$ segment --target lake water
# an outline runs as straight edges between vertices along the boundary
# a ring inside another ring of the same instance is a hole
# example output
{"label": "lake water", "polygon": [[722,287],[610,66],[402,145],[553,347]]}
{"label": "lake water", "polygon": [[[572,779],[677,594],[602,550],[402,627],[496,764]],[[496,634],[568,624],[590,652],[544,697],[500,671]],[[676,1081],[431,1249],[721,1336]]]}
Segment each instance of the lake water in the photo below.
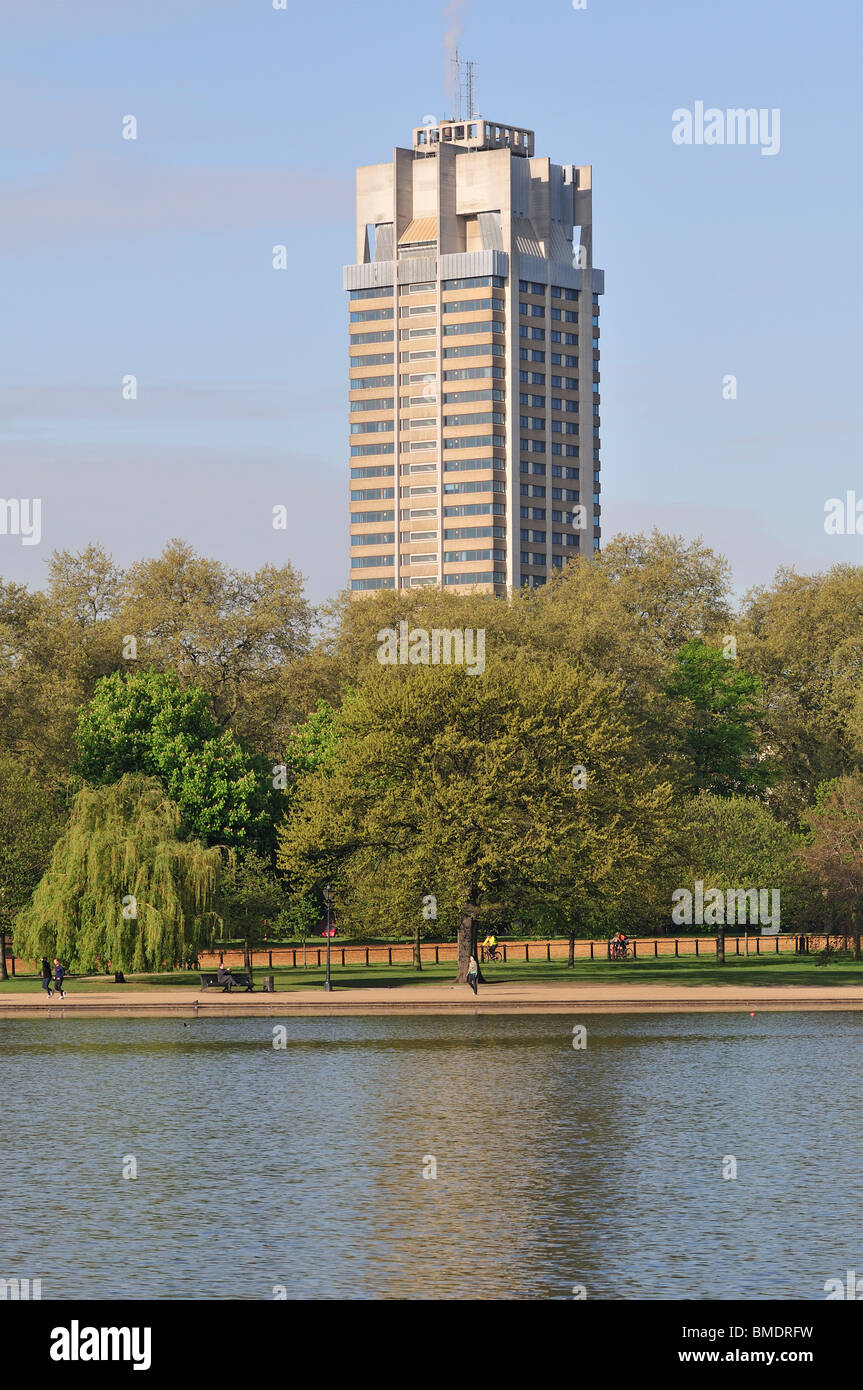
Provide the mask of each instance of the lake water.
{"label": "lake water", "polygon": [[[586,1016],[587,1048],[572,1048],[573,1016],[286,1019],[287,1047],[273,1049],[273,1019],[175,1020],[88,1019],[0,1020],[0,1183],[0,1277],[42,1278],[42,1299],[112,1298],[271,1299],[280,1285],[290,1298],[570,1298],[579,1284],[591,1299],[824,1299],[824,1281],[863,1269],[863,1094],[860,1083],[863,1014],[809,1013]],[[137,1179],[121,1176],[128,1155],[137,1162]]]}

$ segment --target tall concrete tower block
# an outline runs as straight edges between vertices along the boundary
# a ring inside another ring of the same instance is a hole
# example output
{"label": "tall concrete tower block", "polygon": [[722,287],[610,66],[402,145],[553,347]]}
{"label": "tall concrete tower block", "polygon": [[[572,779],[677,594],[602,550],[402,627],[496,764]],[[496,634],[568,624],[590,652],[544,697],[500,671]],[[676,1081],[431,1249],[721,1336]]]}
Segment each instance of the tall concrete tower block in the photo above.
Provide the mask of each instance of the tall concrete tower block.
{"label": "tall concrete tower block", "polygon": [[429,584],[505,595],[515,586],[540,586],[572,557],[598,550],[600,539],[599,301],[605,274],[593,266],[591,166],[558,165],[534,153],[533,131],[474,117],[415,128],[411,148],[395,148],[392,161],[356,170],[356,261],[342,272],[349,300],[350,502],[350,586],[354,594]]}

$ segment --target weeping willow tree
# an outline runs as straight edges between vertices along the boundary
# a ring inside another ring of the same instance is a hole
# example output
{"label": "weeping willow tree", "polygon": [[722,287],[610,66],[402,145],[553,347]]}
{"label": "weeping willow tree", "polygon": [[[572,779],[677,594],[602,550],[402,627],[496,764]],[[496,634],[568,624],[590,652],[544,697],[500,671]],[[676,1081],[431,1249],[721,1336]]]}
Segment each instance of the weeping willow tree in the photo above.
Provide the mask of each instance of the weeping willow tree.
{"label": "weeping willow tree", "polygon": [[221,920],[213,908],[219,884],[220,850],[183,837],[180,812],[156,779],[129,773],[113,785],[82,790],[76,797],[67,829],[55,845],[47,870],[39,883],[30,904],[15,920],[15,948],[18,955],[30,959],[55,956],[81,972],[109,966],[115,970],[170,969],[185,962],[210,945]]}

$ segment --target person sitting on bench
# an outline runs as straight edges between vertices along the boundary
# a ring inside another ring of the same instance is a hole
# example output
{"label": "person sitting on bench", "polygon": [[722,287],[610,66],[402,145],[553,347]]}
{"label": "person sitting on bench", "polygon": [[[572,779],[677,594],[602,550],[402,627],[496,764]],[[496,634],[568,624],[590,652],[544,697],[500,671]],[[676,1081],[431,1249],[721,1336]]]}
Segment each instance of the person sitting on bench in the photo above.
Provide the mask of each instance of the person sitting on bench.
{"label": "person sitting on bench", "polygon": [[223,992],[231,992],[236,985],[236,982],[233,977],[230,966],[225,967],[223,963],[220,963],[217,972],[218,983],[223,986]]}

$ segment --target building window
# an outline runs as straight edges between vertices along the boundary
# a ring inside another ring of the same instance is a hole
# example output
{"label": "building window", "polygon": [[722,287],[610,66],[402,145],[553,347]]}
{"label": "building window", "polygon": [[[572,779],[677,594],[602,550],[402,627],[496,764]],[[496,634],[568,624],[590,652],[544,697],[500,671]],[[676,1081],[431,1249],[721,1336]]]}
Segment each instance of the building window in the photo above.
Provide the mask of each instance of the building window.
{"label": "building window", "polygon": [[444,585],[472,585],[482,583],[486,584],[493,583],[501,584],[505,583],[505,575],[488,572],[471,573],[465,573],[445,574],[444,579]]}
{"label": "building window", "polygon": [[[477,300],[476,299],[452,301],[443,304],[443,313],[459,313],[479,311],[485,309],[502,312],[505,308],[505,302],[501,299],[490,298]],[[433,310],[434,306],[423,306],[429,308]]]}
{"label": "building window", "polygon": [[352,490],[350,496],[351,501],[369,501],[390,499],[395,497],[395,488],[381,488],[375,489]]}
{"label": "building window", "polygon": [[385,353],[366,356],[354,356],[350,358],[349,365],[352,368],[391,364],[395,361],[392,353]]}
{"label": "building window", "polygon": [[[391,410],[394,406],[394,398],[374,398],[361,401],[350,401],[350,408],[351,413],[370,410]],[[351,381],[350,385],[352,390],[356,387],[356,383]]]}
{"label": "building window", "polygon": [[395,533],[370,533],[372,534],[356,535],[351,536],[351,546],[372,545],[393,545],[395,542]]}
{"label": "building window", "polygon": [[[452,279],[446,279],[441,282],[441,290],[449,290],[472,289],[482,287],[494,287],[501,288],[505,287],[506,282],[504,278],[499,276],[483,276]],[[424,288],[433,289],[433,284]]]}
{"label": "building window", "polygon": [[365,556],[351,557],[351,569],[367,567],[394,567],[395,559],[394,555],[377,556],[373,555]]}
{"label": "building window", "polygon": [[393,342],[394,336],[393,331],[381,331],[379,332],[361,333],[353,335],[350,340],[351,345],[381,342]]}

